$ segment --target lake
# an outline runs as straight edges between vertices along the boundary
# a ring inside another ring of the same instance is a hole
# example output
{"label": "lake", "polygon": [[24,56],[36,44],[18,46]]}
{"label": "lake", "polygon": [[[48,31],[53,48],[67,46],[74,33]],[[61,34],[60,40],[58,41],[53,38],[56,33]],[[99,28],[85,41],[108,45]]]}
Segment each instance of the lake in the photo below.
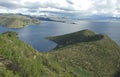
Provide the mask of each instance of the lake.
{"label": "lake", "polygon": [[[46,38],[46,37],[51,36],[61,35],[74,32],[79,31],[85,29],[89,29],[97,33],[102,33],[106,34],[110,37],[120,46],[120,34],[119,36],[120,32],[119,33],[120,29],[120,22],[118,21],[97,21],[81,20],[77,20],[75,21],[69,21],[65,23],[60,22],[48,21],[42,21],[42,23],[37,25],[30,25],[23,28],[15,29],[10,29],[0,26],[0,33],[2,33],[8,31],[8,30],[11,31],[17,32],[18,34],[19,39],[30,45],[35,49],[39,51],[43,52],[51,50],[56,47],[57,44],[52,41],[51,41],[47,39]],[[71,24],[71,22],[73,22],[76,24]]]}

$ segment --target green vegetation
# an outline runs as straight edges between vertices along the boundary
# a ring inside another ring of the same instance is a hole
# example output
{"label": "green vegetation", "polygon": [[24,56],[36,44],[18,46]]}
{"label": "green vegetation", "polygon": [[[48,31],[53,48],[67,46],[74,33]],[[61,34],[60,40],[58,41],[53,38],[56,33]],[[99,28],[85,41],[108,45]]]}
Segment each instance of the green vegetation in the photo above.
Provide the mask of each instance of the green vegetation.
{"label": "green vegetation", "polygon": [[47,37],[55,42],[59,44],[58,45],[55,49],[49,52],[42,53],[38,52],[28,45],[21,41],[17,39],[17,34],[13,32],[7,32],[0,35],[0,77],[119,77],[120,63],[120,49],[116,44],[116,43],[112,41],[109,37],[103,34],[100,34],[96,35],[95,33],[88,30],[85,30],[81,31],[65,35],[52,37]]}
{"label": "green vegetation", "polygon": [[91,75],[93,75],[95,77],[113,77],[117,70],[119,70],[120,66],[120,48],[106,35],[102,34],[94,35],[96,34],[88,30],[84,30],[82,31],[76,32],[71,34],[59,36],[54,37],[50,37],[48,38],[54,41],[59,44],[58,45],[57,48],[51,52],[51,56],[56,59],[57,59],[63,63],[64,64],[77,67],[77,68],[81,68],[85,71]]}
{"label": "green vegetation", "polygon": [[10,28],[21,28],[27,25],[31,24],[35,24],[40,23],[39,20],[38,20],[34,18],[30,18],[25,16],[15,15],[0,15],[0,24],[3,26]]}

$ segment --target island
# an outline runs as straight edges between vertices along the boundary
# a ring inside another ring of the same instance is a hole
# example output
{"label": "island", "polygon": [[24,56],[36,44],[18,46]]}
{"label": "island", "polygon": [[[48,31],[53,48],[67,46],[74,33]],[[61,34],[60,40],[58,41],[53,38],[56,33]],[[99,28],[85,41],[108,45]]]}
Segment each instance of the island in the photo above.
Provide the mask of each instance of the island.
{"label": "island", "polygon": [[26,16],[11,14],[2,14],[4,15],[0,15],[0,25],[1,25],[8,28],[21,28],[31,24],[39,24],[40,23],[39,19],[35,18],[31,18]]}
{"label": "island", "polygon": [[4,33],[0,35],[0,77],[119,77],[120,75],[120,50],[119,46],[106,35],[104,34],[96,34],[93,32],[89,30],[84,30],[80,31],[72,33],[59,36],[49,37],[46,38],[49,39],[57,43],[58,45],[56,48],[48,52],[43,52],[45,53],[39,52],[37,51],[30,46],[31,45],[26,44],[22,41],[18,40],[17,35],[17,33],[9,31]]}

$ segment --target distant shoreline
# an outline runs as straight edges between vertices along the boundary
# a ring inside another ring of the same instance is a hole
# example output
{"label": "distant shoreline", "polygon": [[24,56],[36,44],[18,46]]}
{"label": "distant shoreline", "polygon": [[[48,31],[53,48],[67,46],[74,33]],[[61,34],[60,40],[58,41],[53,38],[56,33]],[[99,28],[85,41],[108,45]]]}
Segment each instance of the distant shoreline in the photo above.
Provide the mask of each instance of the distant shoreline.
{"label": "distant shoreline", "polygon": [[22,28],[28,25],[34,24],[38,24],[41,22],[39,20],[35,18],[31,18],[26,16],[18,15],[0,15],[0,25],[1,25],[8,28]]}

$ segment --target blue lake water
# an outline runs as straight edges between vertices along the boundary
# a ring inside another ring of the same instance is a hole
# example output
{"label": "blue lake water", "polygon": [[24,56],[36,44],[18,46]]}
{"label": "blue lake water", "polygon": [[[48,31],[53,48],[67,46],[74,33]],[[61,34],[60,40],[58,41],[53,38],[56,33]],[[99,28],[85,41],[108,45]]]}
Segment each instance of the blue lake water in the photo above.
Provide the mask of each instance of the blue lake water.
{"label": "blue lake water", "polygon": [[61,35],[74,32],[79,31],[85,29],[89,29],[97,33],[104,33],[108,35],[110,37],[120,46],[120,34],[119,36],[120,32],[119,33],[120,29],[120,22],[118,21],[91,21],[83,20],[79,21],[75,20],[77,21],[71,21],[77,23],[75,24],[65,23],[50,21],[42,21],[42,23],[38,25],[30,25],[23,28],[17,29],[10,29],[3,27],[0,26],[0,33],[2,33],[8,31],[8,30],[11,31],[17,32],[18,34],[19,39],[30,45],[37,50],[43,52],[51,50],[55,47],[56,47],[57,44],[45,38],[45,37],[52,36]]}

